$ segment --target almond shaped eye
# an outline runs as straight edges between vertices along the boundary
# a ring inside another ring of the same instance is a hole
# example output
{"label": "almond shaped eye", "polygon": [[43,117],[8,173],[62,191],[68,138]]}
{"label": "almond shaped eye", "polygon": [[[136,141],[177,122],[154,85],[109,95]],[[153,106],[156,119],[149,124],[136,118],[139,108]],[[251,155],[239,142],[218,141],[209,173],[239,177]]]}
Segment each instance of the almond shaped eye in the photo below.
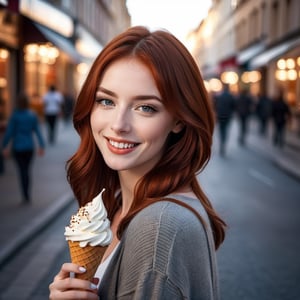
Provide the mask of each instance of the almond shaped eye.
{"label": "almond shaped eye", "polygon": [[139,106],[139,110],[143,111],[141,112],[149,113],[153,113],[157,111],[156,109],[151,106],[147,105],[141,105],[143,106]]}
{"label": "almond shaped eye", "polygon": [[112,100],[103,98],[101,99],[96,99],[96,101],[97,103],[102,105],[103,106],[113,106],[114,104]]}

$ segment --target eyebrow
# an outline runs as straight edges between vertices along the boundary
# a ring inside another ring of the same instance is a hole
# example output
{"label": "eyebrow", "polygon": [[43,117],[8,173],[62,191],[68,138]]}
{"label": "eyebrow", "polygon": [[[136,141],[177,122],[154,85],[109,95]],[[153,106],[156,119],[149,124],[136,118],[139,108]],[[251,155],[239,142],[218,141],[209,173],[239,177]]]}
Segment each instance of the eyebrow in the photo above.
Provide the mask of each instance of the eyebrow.
{"label": "eyebrow", "polygon": [[[155,99],[161,102],[162,102],[162,99],[155,95],[151,94],[147,95],[138,95],[134,96],[133,100],[146,100]],[[112,91],[107,89],[100,86],[99,87],[96,93],[101,92],[102,92],[113,97],[117,97],[117,94]]]}

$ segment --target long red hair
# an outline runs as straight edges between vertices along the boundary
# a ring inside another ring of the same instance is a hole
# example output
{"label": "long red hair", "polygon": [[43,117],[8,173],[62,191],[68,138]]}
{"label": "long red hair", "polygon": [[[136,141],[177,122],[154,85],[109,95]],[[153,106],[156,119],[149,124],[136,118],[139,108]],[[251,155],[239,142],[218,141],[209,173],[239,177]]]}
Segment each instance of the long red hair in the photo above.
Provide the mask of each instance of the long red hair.
{"label": "long red hair", "polygon": [[118,233],[120,237],[130,221],[139,211],[150,204],[163,198],[185,186],[190,186],[195,194],[199,198],[207,212],[213,231],[216,249],[223,242],[225,234],[225,223],[217,214],[200,186],[196,176],[207,164],[211,155],[212,138],[214,127],[214,118],[212,108],[198,68],[193,58],[183,44],[168,32],[160,31],[151,32],[143,27],[137,26],[131,28],[114,38],[100,53],[93,64],[80,92],[75,107],[73,119],[74,126],[81,138],[81,142],[77,151],[67,162],[67,177],[80,206],[86,204],[105,187],[107,191],[103,194],[104,202],[108,212],[108,216],[111,220],[121,204],[121,198],[116,196],[120,188],[118,173],[106,165],[92,135],[90,123],[90,115],[94,105],[96,92],[104,72],[112,62],[125,57],[134,57],[146,65],[152,73],[166,108],[173,116],[184,124],[184,129],[178,134],[171,133],[167,140],[164,154],[155,167],[142,177],[135,188],[133,202],[130,210],[119,226]]}

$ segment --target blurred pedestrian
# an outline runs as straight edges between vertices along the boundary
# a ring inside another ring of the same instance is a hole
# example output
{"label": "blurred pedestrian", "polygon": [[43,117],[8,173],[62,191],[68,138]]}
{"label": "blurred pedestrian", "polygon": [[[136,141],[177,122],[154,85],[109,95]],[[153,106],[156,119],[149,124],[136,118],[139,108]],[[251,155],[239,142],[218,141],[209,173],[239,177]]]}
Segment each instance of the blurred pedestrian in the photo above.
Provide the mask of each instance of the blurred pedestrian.
{"label": "blurred pedestrian", "polygon": [[37,116],[33,111],[29,110],[29,98],[24,92],[18,96],[15,110],[9,119],[8,124],[3,141],[3,148],[2,152],[5,157],[8,157],[11,149],[17,167],[22,193],[22,203],[29,204],[31,200],[30,190],[31,186],[31,164],[33,159],[35,146],[34,135],[36,135],[39,147],[38,148],[38,154],[43,155],[45,146],[43,137],[40,130],[39,121]]}
{"label": "blurred pedestrian", "polygon": [[264,136],[267,134],[267,130],[268,122],[271,116],[272,105],[272,101],[267,95],[264,91],[258,95],[258,98],[255,110],[257,117],[259,121],[259,131],[260,135]]}
{"label": "blurred pedestrian", "polygon": [[50,85],[48,92],[43,96],[44,111],[46,120],[48,127],[48,140],[50,144],[54,144],[55,143],[56,133],[56,128],[58,117],[61,115],[63,102],[63,95],[58,91],[54,85]]}
{"label": "blurred pedestrian", "polygon": [[223,90],[220,94],[216,94],[213,99],[214,103],[215,113],[216,113],[217,123],[219,131],[220,143],[220,147],[219,149],[221,156],[224,156],[226,151],[225,150],[228,137],[228,133],[230,124],[233,114],[235,110],[235,98],[229,90],[229,86],[228,84],[224,84],[223,86]]}
{"label": "blurred pedestrian", "polygon": [[246,136],[248,132],[249,117],[250,117],[253,110],[253,101],[248,90],[244,88],[239,95],[236,100],[236,110],[239,126],[239,133],[238,140],[239,144],[243,146],[245,144]]}
{"label": "blurred pedestrian", "polygon": [[272,104],[272,117],[274,126],[273,139],[273,144],[276,146],[283,147],[285,143],[285,131],[287,122],[291,119],[291,114],[290,109],[284,98],[284,94],[282,89],[279,93],[278,95],[274,100]]}
{"label": "blurred pedestrian", "polygon": [[50,299],[153,299],[157,300],[174,299],[219,299],[216,260],[216,250],[224,239],[224,222],[219,217],[197,181],[197,173],[204,168],[210,157],[214,124],[213,112],[198,67],[190,53],[176,38],[166,31],[149,32],[145,27],[133,27],[113,39],[101,52],[96,59],[78,97],[74,112],[74,125],[81,138],[80,147],[68,162],[68,177],[78,202],[83,205],[90,201],[105,187],[103,198],[111,224],[113,239],[106,251],[92,282],[70,277],[70,272],[81,273],[86,270],[75,263],[64,263],[50,286]]}
{"label": "blurred pedestrian", "polygon": [[74,97],[73,97],[72,93],[68,92],[65,92],[63,96],[63,104],[62,106],[63,118],[66,125],[69,123],[72,118],[75,101]]}

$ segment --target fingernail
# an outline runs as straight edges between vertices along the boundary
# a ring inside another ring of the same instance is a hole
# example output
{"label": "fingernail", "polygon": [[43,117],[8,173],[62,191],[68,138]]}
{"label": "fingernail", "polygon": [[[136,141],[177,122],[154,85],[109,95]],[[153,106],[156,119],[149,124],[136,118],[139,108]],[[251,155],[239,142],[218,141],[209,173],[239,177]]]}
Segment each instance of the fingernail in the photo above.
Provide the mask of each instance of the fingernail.
{"label": "fingernail", "polygon": [[91,289],[97,289],[97,285],[96,285],[92,283],[91,282],[91,287],[90,285]]}
{"label": "fingernail", "polygon": [[79,271],[82,273],[86,272],[86,269],[83,267],[79,267]]}

